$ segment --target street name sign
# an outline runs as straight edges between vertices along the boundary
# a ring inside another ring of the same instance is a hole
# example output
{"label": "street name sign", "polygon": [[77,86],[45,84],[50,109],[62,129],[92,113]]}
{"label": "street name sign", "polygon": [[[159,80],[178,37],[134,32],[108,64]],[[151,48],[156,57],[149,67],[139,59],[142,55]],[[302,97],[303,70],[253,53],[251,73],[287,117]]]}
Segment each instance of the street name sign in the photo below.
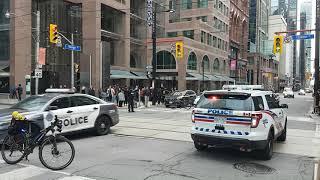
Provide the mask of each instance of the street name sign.
{"label": "street name sign", "polygon": [[292,37],[292,40],[301,40],[310,39],[314,39],[314,34],[304,34],[302,35],[294,35],[290,36]]}
{"label": "street name sign", "polygon": [[74,51],[81,51],[81,47],[79,46],[67,44],[65,44],[64,47],[64,49]]}

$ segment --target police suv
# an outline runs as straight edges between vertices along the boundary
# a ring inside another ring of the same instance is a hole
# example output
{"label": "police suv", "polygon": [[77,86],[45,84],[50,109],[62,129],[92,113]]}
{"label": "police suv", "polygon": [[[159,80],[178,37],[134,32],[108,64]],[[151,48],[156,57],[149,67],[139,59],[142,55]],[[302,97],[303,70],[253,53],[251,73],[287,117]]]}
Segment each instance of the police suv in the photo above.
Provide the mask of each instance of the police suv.
{"label": "police suv", "polygon": [[262,159],[269,160],[273,154],[273,143],[275,140],[282,141],[286,141],[287,117],[284,109],[289,107],[285,104],[279,105],[279,102],[275,95],[271,92],[266,91],[222,90],[218,90],[216,91],[212,91],[204,92],[192,113],[192,120],[193,124],[191,132],[191,136],[194,142],[195,148],[200,151],[205,149],[209,146],[218,147],[227,147],[234,148],[249,152],[257,150]]}
{"label": "police suv", "polygon": [[0,137],[2,140],[7,133],[7,130],[11,120],[11,116],[12,112],[17,111],[27,118],[32,124],[32,131],[36,132],[49,126],[52,119],[56,114],[60,120],[63,126],[63,133],[76,132],[76,131],[89,129],[95,131],[97,135],[104,135],[108,133],[110,129],[110,127],[116,125],[119,121],[119,117],[118,110],[115,104],[106,102],[98,98],[84,94],[77,94],[67,89],[47,89],[45,94],[32,96],[25,99],[9,108],[0,110]]}

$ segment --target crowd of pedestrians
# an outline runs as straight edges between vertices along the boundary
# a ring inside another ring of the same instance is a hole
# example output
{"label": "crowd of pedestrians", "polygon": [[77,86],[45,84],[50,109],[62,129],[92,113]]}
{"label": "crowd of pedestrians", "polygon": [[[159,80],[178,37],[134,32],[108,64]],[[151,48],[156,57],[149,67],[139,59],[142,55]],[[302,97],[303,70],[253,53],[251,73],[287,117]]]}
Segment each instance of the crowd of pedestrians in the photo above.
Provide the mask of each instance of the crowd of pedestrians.
{"label": "crowd of pedestrians", "polygon": [[[114,103],[119,107],[129,106],[128,107],[128,111],[130,112],[134,112],[134,107],[137,107],[138,102],[142,102],[145,107],[149,107],[151,102],[155,99],[156,104],[160,105],[160,104],[164,103],[164,99],[167,91],[163,88],[161,88],[154,90],[152,88],[148,87],[140,87],[140,88],[137,86],[133,87],[129,87],[125,86],[122,87],[118,85],[113,85],[101,90],[100,88],[97,93],[99,98],[105,100],[105,101]],[[93,87],[87,88],[82,86],[81,93],[88,94],[94,96],[96,95],[96,91]]]}

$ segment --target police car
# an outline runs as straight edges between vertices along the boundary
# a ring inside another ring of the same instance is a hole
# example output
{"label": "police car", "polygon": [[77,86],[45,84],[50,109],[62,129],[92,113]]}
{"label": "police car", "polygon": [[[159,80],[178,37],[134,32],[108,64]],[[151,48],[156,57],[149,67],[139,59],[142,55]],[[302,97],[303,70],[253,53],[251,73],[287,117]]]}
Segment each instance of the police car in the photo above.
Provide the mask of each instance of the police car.
{"label": "police car", "polygon": [[115,104],[106,102],[98,98],[84,94],[77,94],[67,89],[47,89],[45,94],[41,95],[37,95],[29,97],[7,109],[0,109],[0,137],[2,140],[7,133],[7,130],[11,120],[11,116],[12,112],[17,111],[26,117],[30,121],[32,122],[32,131],[38,131],[49,126],[52,119],[56,114],[61,121],[63,133],[69,133],[87,129],[95,131],[97,135],[104,135],[108,133],[111,127],[119,123],[119,117],[118,110]]}
{"label": "police car", "polygon": [[262,159],[269,160],[273,154],[273,143],[275,140],[282,141],[286,141],[287,125],[287,117],[284,109],[289,107],[285,104],[280,105],[276,97],[272,92],[264,91],[252,91],[234,90],[235,91],[222,90],[204,92],[192,113],[192,124],[191,136],[194,142],[195,148],[200,151],[205,149],[209,146],[218,147],[227,147],[234,148],[249,152],[257,150]]}

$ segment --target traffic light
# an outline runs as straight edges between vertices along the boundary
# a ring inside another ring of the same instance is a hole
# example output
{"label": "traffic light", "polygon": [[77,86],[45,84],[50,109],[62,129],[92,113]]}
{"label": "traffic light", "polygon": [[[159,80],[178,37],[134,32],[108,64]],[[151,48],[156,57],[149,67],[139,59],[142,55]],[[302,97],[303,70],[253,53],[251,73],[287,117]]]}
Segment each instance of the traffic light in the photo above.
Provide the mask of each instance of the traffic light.
{"label": "traffic light", "polygon": [[56,44],[58,40],[58,35],[59,37],[58,32],[58,28],[56,24],[50,24],[50,25],[49,29],[50,27],[49,34],[50,42]]}
{"label": "traffic light", "polygon": [[176,58],[183,58],[184,51],[183,42],[176,42]]}
{"label": "traffic light", "polygon": [[274,37],[273,52],[274,54],[279,53],[281,54],[282,53],[283,43],[283,36],[279,35],[277,35]]}

